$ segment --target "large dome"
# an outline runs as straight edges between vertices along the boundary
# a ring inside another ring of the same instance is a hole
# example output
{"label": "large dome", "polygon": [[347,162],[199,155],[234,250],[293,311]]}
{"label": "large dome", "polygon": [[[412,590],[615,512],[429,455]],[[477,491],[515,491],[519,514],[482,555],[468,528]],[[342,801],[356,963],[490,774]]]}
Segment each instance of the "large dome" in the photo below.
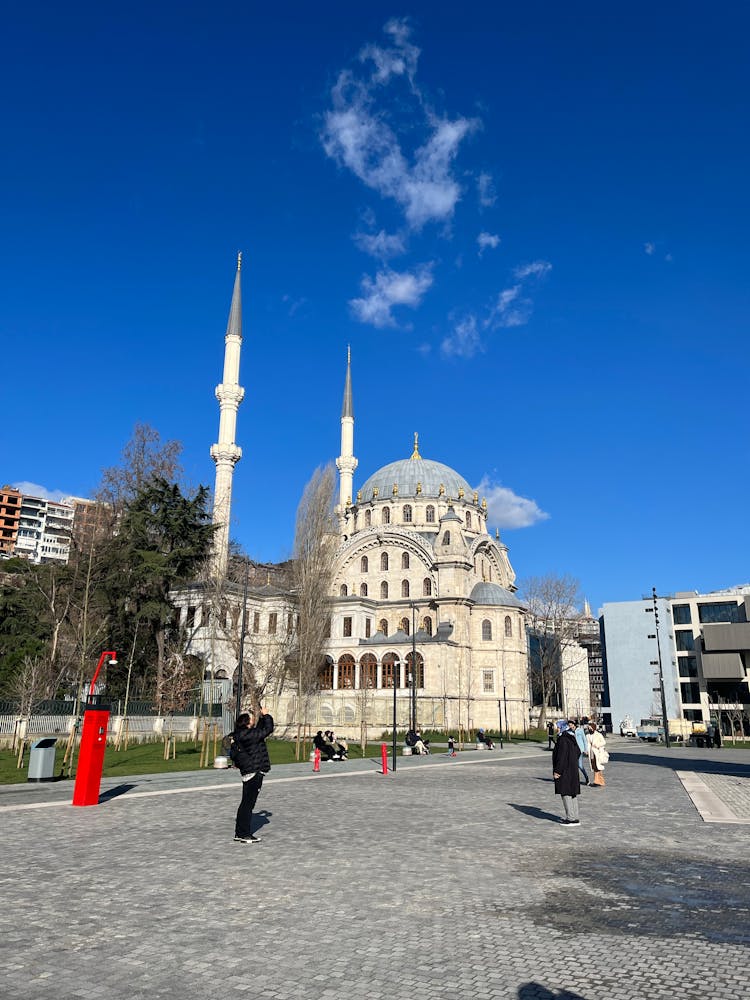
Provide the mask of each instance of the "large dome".
{"label": "large dome", "polygon": [[472,500],[473,490],[467,481],[454,470],[439,462],[424,459],[420,457],[401,460],[388,464],[369,477],[361,488],[361,497],[363,502],[372,500],[375,487],[378,491],[377,499],[387,499],[393,497],[393,485],[398,485],[398,498],[417,496],[417,485],[421,484],[421,496],[439,497],[441,484],[446,498],[457,499],[461,489],[468,500]]}

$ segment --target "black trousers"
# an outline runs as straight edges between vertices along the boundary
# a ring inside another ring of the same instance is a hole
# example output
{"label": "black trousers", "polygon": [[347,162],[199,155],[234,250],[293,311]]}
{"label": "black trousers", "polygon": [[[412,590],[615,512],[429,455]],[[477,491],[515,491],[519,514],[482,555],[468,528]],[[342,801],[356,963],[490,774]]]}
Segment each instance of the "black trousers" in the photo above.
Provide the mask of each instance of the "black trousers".
{"label": "black trousers", "polygon": [[257,772],[252,779],[242,782],[242,798],[236,815],[235,836],[248,837],[252,835],[252,812],[257,800],[263,781],[263,773]]}

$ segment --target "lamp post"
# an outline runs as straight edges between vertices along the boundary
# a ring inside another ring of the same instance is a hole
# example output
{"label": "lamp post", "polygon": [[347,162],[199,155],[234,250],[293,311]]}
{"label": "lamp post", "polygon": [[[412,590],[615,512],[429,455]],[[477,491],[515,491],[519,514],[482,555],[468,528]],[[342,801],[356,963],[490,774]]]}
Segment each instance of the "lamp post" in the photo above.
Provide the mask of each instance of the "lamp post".
{"label": "lamp post", "polygon": [[400,662],[398,659],[392,663],[392,676],[391,676],[393,691],[393,725],[392,748],[392,771],[396,772],[397,750],[397,703],[396,680],[397,675],[400,671]]}
{"label": "lamp post", "polygon": [[411,606],[412,610],[412,666],[411,670],[412,674],[411,705],[411,729],[416,732],[417,728],[417,696],[416,692],[417,678],[416,627],[415,621],[416,611],[416,603],[412,602]]}
{"label": "lamp post", "polygon": [[652,593],[653,609],[655,625],[655,634],[656,634],[661,704],[665,743],[666,748],[670,748],[670,742],[666,702],[662,661],[660,645],[659,620],[658,613],[656,588],[652,587]]}
{"label": "lamp post", "polygon": [[[503,747],[503,729],[502,706],[502,701],[498,699],[499,724],[500,724],[499,732],[500,748],[502,751]],[[506,715],[507,713],[507,706],[506,708]]]}
{"label": "lamp post", "polygon": [[243,593],[243,603],[241,621],[241,632],[239,646],[239,650],[237,674],[237,696],[235,717],[238,717],[242,711],[243,679],[244,644],[247,620],[247,601],[249,577],[249,559],[246,559],[246,563]]}

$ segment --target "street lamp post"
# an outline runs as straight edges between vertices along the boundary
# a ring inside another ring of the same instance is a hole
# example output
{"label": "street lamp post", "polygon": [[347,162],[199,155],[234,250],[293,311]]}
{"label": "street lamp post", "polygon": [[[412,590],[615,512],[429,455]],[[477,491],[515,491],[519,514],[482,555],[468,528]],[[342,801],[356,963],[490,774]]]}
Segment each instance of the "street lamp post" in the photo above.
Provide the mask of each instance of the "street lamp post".
{"label": "street lamp post", "polygon": [[397,675],[400,671],[400,661],[397,660],[392,663],[392,672],[391,676],[393,691],[393,725],[392,748],[392,771],[396,772],[397,752],[397,703],[396,680]]}
{"label": "street lamp post", "polygon": [[652,587],[652,592],[653,608],[657,646],[662,717],[663,722],[665,743],[666,748],[670,748],[670,742],[665,692],[662,659],[660,645],[660,638],[656,588]]}
{"label": "street lamp post", "polygon": [[416,629],[415,621],[416,609],[416,603],[412,601],[412,671],[411,708],[411,729],[416,732],[417,728],[417,697],[416,693],[417,677]]}
{"label": "street lamp post", "polygon": [[503,750],[503,729],[502,706],[502,701],[498,698],[499,725],[500,723],[499,731],[500,749]]}

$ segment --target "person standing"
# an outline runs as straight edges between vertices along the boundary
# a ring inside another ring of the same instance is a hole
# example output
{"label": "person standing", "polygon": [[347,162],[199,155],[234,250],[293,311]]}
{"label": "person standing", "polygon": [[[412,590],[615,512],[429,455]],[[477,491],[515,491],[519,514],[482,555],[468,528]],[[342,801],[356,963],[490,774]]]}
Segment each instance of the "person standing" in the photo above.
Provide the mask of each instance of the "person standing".
{"label": "person standing", "polygon": [[455,739],[451,734],[448,738],[448,757],[456,757]]}
{"label": "person standing", "polygon": [[590,782],[588,773],[586,769],[585,763],[588,756],[588,750],[587,731],[585,726],[581,722],[577,722],[575,729],[575,736],[579,749],[579,758],[578,767],[585,780],[585,785],[589,786]]}
{"label": "person standing", "polygon": [[555,782],[555,794],[561,795],[565,816],[561,823],[570,826],[580,826],[579,811],[577,798],[580,793],[580,783],[578,763],[580,754],[575,734],[574,727],[571,723],[557,723],[561,731],[553,750],[553,775]]}
{"label": "person standing", "polygon": [[609,759],[609,755],[606,746],[606,742],[603,734],[597,729],[597,724],[592,722],[589,726],[588,749],[590,762],[593,773],[593,787],[603,787],[605,784],[604,773],[604,768]]}
{"label": "person standing", "polygon": [[547,727],[548,745],[547,750],[553,750],[555,741],[555,724],[551,720],[547,723]]}
{"label": "person standing", "polygon": [[232,760],[240,771],[242,778],[242,797],[236,816],[234,841],[246,844],[260,843],[260,838],[252,834],[252,815],[263,781],[264,775],[270,771],[271,767],[265,740],[270,736],[274,728],[273,717],[261,708],[256,721],[255,713],[242,713],[237,719],[236,727],[232,735]]}

